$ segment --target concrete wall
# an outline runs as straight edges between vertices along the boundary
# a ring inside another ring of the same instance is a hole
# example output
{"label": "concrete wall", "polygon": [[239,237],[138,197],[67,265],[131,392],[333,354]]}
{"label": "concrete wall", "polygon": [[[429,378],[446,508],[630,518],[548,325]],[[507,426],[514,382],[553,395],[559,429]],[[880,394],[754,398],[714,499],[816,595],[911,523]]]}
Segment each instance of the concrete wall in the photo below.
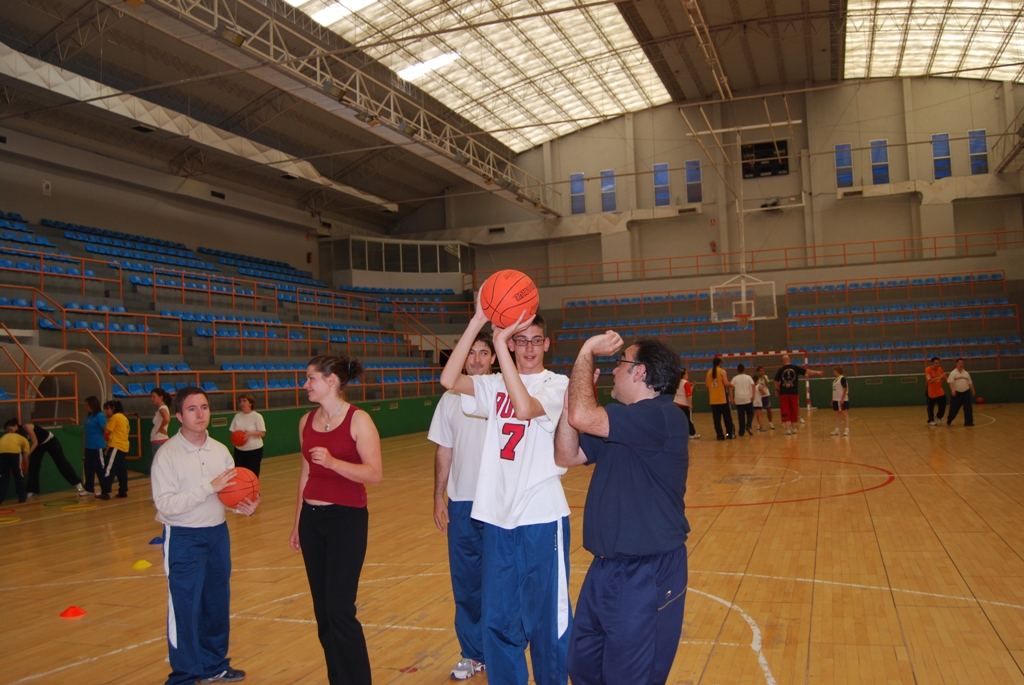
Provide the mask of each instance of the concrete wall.
{"label": "concrete wall", "polygon": [[[740,181],[739,164],[727,165],[716,143],[705,137],[706,151],[694,140],[678,106],[670,105],[622,117],[545,144],[520,156],[518,161],[562,193],[560,218],[527,217],[511,203],[479,195],[450,197],[445,238],[466,240],[478,247],[478,254],[493,252],[495,265],[524,267],[544,265],[537,241],[563,241],[570,236],[601,234],[601,261],[607,261],[708,253],[713,239],[719,252],[738,250],[740,238],[734,191],[742,191],[747,210],[778,198],[785,211],[744,214],[746,250],[789,248],[798,252],[812,246],[846,242],[912,238],[1002,230],[1022,230],[1020,173],[970,176],[967,132],[983,128],[989,135],[989,167],[996,167],[995,140],[1024,103],[1024,89],[1000,83],[932,78],[859,84],[788,96],[788,115],[802,123],[774,128],[776,137],[788,139],[790,155],[790,175]],[[696,130],[756,126],[768,120],[761,99],[704,106],[707,123],[695,107],[684,112]],[[840,196],[835,183],[834,145],[841,143],[853,145],[855,185],[863,183],[863,197]],[[936,133],[950,134],[953,178],[935,181],[930,136]],[[686,160],[702,160],[703,202],[699,207],[687,207],[683,170]],[[888,141],[890,184],[873,187],[869,149],[872,140]],[[653,164],[666,163],[670,167],[672,205],[666,208],[654,208]],[[617,173],[616,213],[600,213],[600,171],[609,169]],[[586,176],[586,215],[571,215],[568,176],[582,171]],[[735,161],[740,156],[736,133],[720,135],[725,157]],[[771,121],[785,121],[787,112],[780,98],[769,99]],[[742,131],[742,143],[772,140],[768,129]],[[504,226],[503,234],[490,234],[487,228]],[[422,237],[439,237],[438,231],[424,231]],[[508,246],[528,242],[529,250]],[[609,239],[620,232],[630,238]],[[477,268],[488,269],[486,259]]]}

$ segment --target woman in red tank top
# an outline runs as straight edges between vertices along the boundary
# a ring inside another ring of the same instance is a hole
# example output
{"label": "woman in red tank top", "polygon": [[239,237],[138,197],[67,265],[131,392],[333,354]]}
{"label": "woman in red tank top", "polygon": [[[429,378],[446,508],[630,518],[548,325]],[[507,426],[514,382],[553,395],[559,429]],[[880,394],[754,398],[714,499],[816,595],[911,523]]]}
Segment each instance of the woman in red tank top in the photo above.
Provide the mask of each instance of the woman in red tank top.
{"label": "woman in red tank top", "polygon": [[382,478],[380,437],[370,416],[344,400],[344,390],[348,383],[362,375],[362,365],[349,357],[317,356],[309,362],[304,387],[311,401],[320,406],[300,419],[299,430],[303,461],[299,482],[295,524],[289,540],[292,548],[302,552],[316,617],[319,637],[325,654],[329,682],[371,685],[371,673],[365,638],[356,614],[356,600],[359,578],[366,552],[368,529],[366,486],[379,484]]}

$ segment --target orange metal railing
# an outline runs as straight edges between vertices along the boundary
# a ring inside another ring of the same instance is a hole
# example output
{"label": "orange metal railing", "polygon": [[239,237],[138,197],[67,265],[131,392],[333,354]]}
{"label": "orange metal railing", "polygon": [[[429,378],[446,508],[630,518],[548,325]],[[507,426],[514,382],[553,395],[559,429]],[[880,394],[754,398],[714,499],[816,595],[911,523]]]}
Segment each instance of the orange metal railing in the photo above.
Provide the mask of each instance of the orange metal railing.
{"label": "orange metal railing", "polygon": [[[107,312],[79,310],[69,310],[49,295],[31,286],[0,284],[0,288],[4,290],[24,291],[26,300],[30,298],[33,327],[39,329],[41,321],[45,321],[52,331],[61,333],[61,347],[68,349],[68,334],[80,335],[88,331],[94,339],[98,337],[93,333],[100,333],[104,338],[105,344],[108,348],[111,336],[125,336],[142,337],[144,341],[144,352],[149,355],[151,339],[156,339],[156,345],[167,339],[177,343],[178,355],[182,354],[182,325],[179,318],[155,315],[125,312]],[[103,331],[78,327],[70,328],[67,325],[69,311],[73,312],[74,317],[83,320],[87,318],[94,322],[103,324]],[[121,327],[125,322],[134,325],[141,320],[140,331],[111,330],[111,324],[116,323]],[[177,332],[168,333],[153,329],[150,324],[155,324],[160,328],[168,326],[177,328]],[[42,301],[48,309],[39,309]],[[27,311],[23,308],[12,308],[22,312]]]}
{"label": "orange metal railing", "polygon": [[[968,257],[994,254],[998,250],[1024,246],[1024,232],[1016,230],[840,243],[750,250],[745,253],[745,261],[748,272],[773,271],[830,266],[843,266],[915,261],[951,257]],[[565,265],[520,269],[534,280],[538,287],[577,285],[738,273],[741,252],[718,253]],[[479,270],[464,276],[464,286],[476,290],[493,271]]]}
{"label": "orange metal railing", "polygon": [[[281,301],[287,301],[294,305],[299,315],[328,316],[335,319],[339,313],[345,313],[345,318],[379,322],[379,302],[371,297],[343,294],[336,291],[307,288],[300,288],[294,291],[282,285],[261,281],[235,278],[231,276],[198,273],[167,268],[160,268],[154,273],[153,302],[167,302],[158,298],[158,291],[172,291],[179,294],[176,298],[184,305],[197,303],[188,301],[188,297],[206,299],[205,306],[229,306],[218,298],[229,298],[231,309],[239,309],[278,314]],[[156,283],[156,277],[176,279],[177,283]],[[281,295],[295,300],[282,300]]]}
{"label": "orange metal railing", "polygon": [[[73,410],[66,416],[57,414],[49,420],[59,423],[63,422],[78,423],[78,396],[77,375],[72,372],[43,372],[41,367],[6,325],[0,320],[0,325],[7,336],[22,353],[21,364],[6,347],[1,348],[18,372],[0,372],[0,387],[4,392],[4,397],[0,399],[0,406],[14,404],[16,416],[22,424],[29,419],[23,411],[23,405],[29,403],[35,405],[40,402],[56,402],[55,407],[60,408],[60,401],[68,401]],[[47,396],[34,381],[41,378],[66,378],[72,382],[72,395]],[[6,391],[11,384],[13,380],[13,396]],[[29,371],[30,362],[35,371]]]}
{"label": "orange metal railing", "polygon": [[[81,284],[81,295],[87,294],[85,285],[89,282],[96,282],[116,285],[118,298],[122,298],[122,268],[119,262],[113,261],[96,260],[80,257],[58,255],[44,252],[5,247],[2,254],[7,254],[37,263],[39,269],[31,269],[0,267],[4,271],[30,274],[39,278],[39,290],[45,291],[46,279],[53,278],[78,280]],[[106,278],[98,276],[86,276],[87,265],[96,269],[105,268],[114,268],[117,274],[116,278]],[[57,273],[42,270],[44,266],[55,266],[51,264],[47,264],[47,260],[58,262],[65,273]],[[79,275],[67,274],[66,267],[73,262],[77,265]]]}

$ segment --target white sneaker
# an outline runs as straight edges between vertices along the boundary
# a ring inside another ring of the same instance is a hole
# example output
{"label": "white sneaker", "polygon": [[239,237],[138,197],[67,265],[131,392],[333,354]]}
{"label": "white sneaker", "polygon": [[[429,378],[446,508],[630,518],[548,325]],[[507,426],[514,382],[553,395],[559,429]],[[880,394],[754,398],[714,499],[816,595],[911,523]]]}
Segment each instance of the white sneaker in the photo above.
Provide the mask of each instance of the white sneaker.
{"label": "white sneaker", "polygon": [[937,425],[935,421],[929,421],[928,424],[930,426],[935,426]]}
{"label": "white sneaker", "polygon": [[791,435],[792,433],[792,432],[789,427],[786,427],[785,432],[786,435]]}
{"label": "white sneaker", "polygon": [[832,436],[836,436],[840,435],[840,430],[837,428],[833,430],[830,435]]}
{"label": "white sneaker", "polygon": [[27,492],[26,494],[27,498],[32,498],[38,496],[38,494],[33,492]]}
{"label": "white sneaker", "polygon": [[763,427],[759,426],[758,429],[759,432],[767,432],[767,430]]}
{"label": "white sneaker", "polygon": [[845,436],[849,436],[850,434],[850,432],[848,428],[846,430],[845,428],[843,435]]}
{"label": "white sneaker", "polygon": [[774,423],[770,422],[769,421],[769,426],[771,430],[774,430],[775,428]]}
{"label": "white sneaker", "polygon": [[472,677],[477,674],[486,670],[485,665],[482,663],[472,659],[467,658],[462,660],[451,670],[450,677],[457,680],[465,680]]}
{"label": "white sneaker", "polygon": [[695,434],[689,437],[692,440],[698,440],[702,437],[701,436],[700,434]]}

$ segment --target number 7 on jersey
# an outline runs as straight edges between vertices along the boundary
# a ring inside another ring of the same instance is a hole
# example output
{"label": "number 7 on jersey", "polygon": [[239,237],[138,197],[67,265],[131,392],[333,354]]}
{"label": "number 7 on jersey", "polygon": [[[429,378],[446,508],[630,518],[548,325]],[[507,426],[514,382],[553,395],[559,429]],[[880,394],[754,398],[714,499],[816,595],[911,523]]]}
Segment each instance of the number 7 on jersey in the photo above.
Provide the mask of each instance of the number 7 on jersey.
{"label": "number 7 on jersey", "polygon": [[516,456],[515,452],[516,448],[525,434],[526,426],[522,424],[512,423],[506,423],[501,426],[501,434],[510,436],[500,451],[500,458],[507,460],[514,461]]}

